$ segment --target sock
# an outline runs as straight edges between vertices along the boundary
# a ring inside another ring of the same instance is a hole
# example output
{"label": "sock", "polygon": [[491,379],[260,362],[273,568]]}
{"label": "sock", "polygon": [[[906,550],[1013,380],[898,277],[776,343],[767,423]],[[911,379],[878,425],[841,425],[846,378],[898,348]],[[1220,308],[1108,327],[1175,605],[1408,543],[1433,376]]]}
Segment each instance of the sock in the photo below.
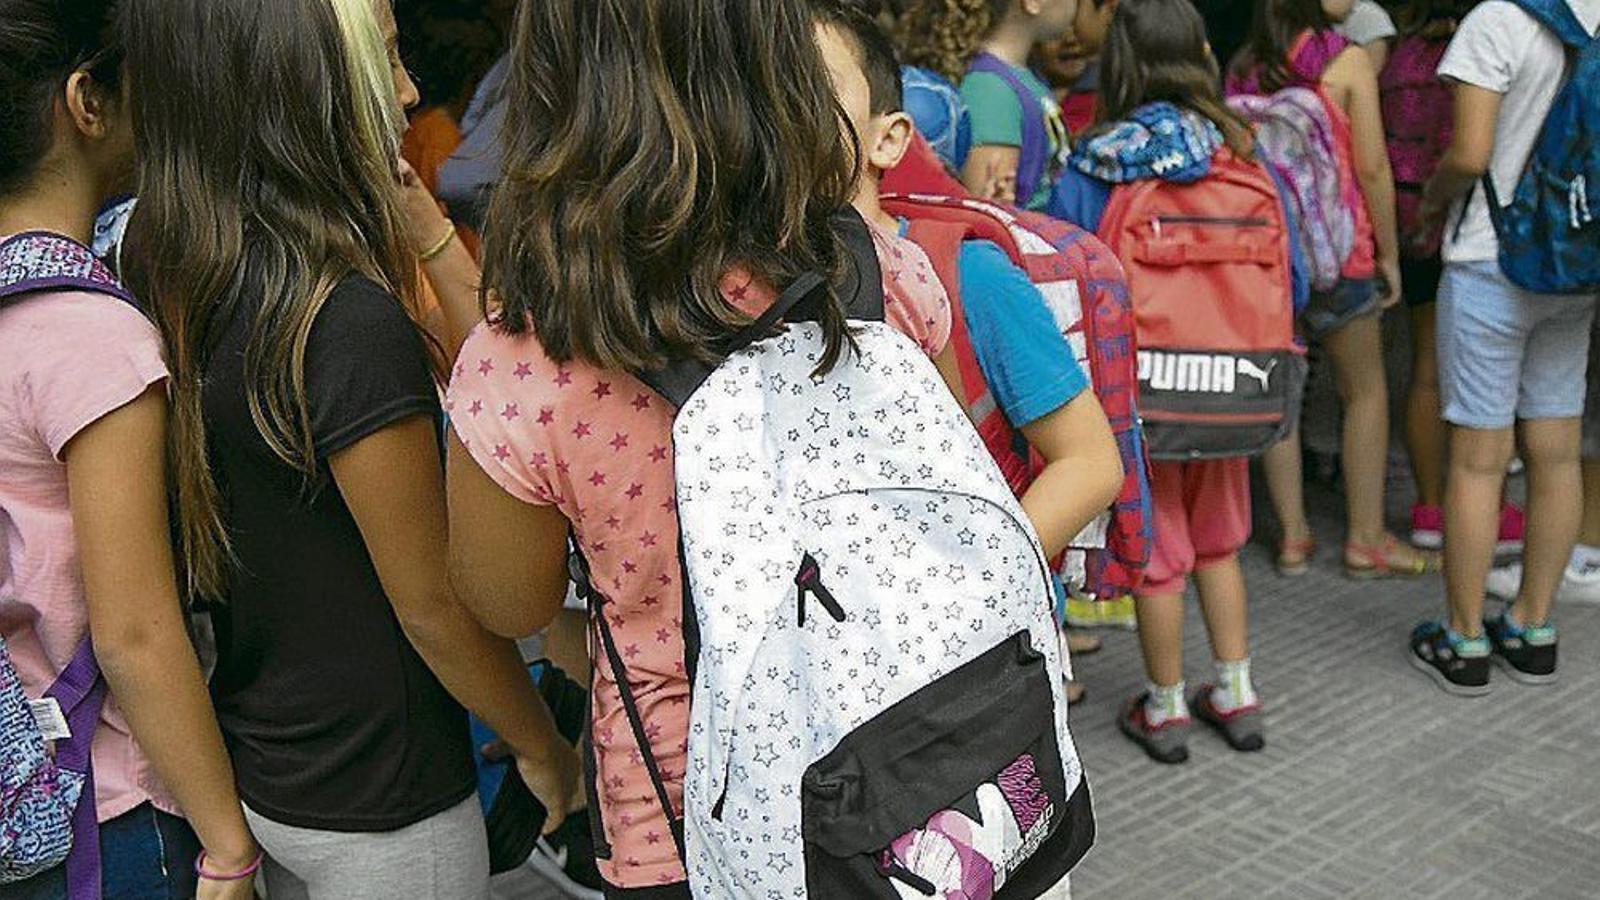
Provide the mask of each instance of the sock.
{"label": "sock", "polygon": [[1456,655],[1463,658],[1487,657],[1490,652],[1490,646],[1487,637],[1482,635],[1474,638],[1468,638],[1454,631],[1447,628],[1446,634]]}
{"label": "sock", "polygon": [[1501,615],[1500,621],[1508,636],[1520,638],[1527,644],[1533,646],[1547,646],[1556,642],[1557,636],[1555,625],[1549,621],[1541,625],[1534,625],[1528,624],[1519,627],[1510,615],[1510,607]]}
{"label": "sock", "polygon": [[1162,686],[1151,683],[1147,683],[1148,695],[1145,708],[1147,722],[1152,726],[1158,726],[1169,720],[1189,718],[1189,711],[1185,697],[1186,681],[1180,680],[1177,684],[1170,686]]}
{"label": "sock", "polygon": [[1243,707],[1254,705],[1258,700],[1250,675],[1250,659],[1248,657],[1237,661],[1216,661],[1217,685],[1212,694],[1213,703],[1219,711],[1227,712]]}
{"label": "sock", "polygon": [[1582,544],[1576,545],[1570,558],[1567,570],[1569,574],[1575,577],[1592,577],[1600,568],[1600,547]]}

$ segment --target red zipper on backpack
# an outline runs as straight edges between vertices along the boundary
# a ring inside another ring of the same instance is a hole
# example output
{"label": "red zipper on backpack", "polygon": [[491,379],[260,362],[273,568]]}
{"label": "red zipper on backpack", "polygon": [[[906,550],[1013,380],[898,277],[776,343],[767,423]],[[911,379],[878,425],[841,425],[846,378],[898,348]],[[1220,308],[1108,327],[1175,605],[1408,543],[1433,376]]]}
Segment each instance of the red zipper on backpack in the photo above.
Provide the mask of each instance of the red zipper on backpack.
{"label": "red zipper on backpack", "polygon": [[1162,422],[1196,424],[1265,424],[1282,421],[1284,417],[1282,413],[1239,413],[1233,414],[1221,413],[1215,414],[1170,412],[1150,409],[1146,407],[1141,414],[1141,419],[1154,422]]}

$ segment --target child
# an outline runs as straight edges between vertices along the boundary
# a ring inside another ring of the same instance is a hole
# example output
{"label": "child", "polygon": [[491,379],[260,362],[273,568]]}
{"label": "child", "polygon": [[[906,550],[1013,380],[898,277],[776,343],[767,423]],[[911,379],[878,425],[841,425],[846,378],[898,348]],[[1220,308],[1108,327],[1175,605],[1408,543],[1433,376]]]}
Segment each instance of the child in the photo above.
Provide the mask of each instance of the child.
{"label": "child", "polygon": [[[122,55],[116,3],[100,0],[71,3],[0,0],[0,93],[8,106],[0,121],[0,403],[0,677],[7,713],[6,772],[41,778],[29,786],[6,782],[7,874],[52,838],[41,811],[55,804],[86,806],[91,828],[98,818],[99,863],[75,878],[83,846],[72,847],[76,859],[0,889],[8,897],[104,896],[108,900],[143,900],[158,896],[250,897],[259,851],[245,823],[230,766],[185,624],[168,535],[166,481],[167,376],[159,335],[87,249],[96,212],[125,181],[132,166],[129,111],[122,100]],[[46,784],[46,748],[37,738],[12,741],[15,690],[37,701],[70,669],[79,674],[102,675],[110,694],[96,711],[92,697],[62,707],[74,734],[54,736],[55,784]],[[76,795],[68,771],[82,778],[92,758],[92,780]]]}
{"label": "child", "polygon": [[909,36],[908,61],[934,70],[959,85],[972,119],[972,147],[962,171],[962,180],[976,197],[1011,202],[1028,209],[1043,209],[1067,148],[1068,137],[1059,106],[1048,86],[1026,67],[1036,44],[1058,39],[1073,28],[1077,0],[925,0],[907,13],[901,28]]}
{"label": "child", "polygon": [[[1190,462],[1154,461],[1150,469],[1155,511],[1155,546],[1145,584],[1137,596],[1138,624],[1148,680],[1147,690],[1125,706],[1119,720],[1123,732],[1157,761],[1177,764],[1188,759],[1187,735],[1191,710],[1241,752],[1264,747],[1262,708],[1251,678],[1246,623],[1246,590],[1237,554],[1248,538],[1250,525],[1248,461],[1243,457]],[[1219,159],[1251,160],[1251,137],[1248,127],[1227,109],[1217,92],[1217,70],[1206,43],[1203,21],[1188,0],[1123,0],[1114,14],[1101,59],[1100,125],[1079,142],[1057,192],[1062,206],[1083,226],[1096,229],[1115,187],[1154,179],[1189,184],[1204,182]],[[1185,583],[1191,572],[1195,577],[1216,663],[1217,680],[1186,696],[1182,652]],[[1286,311],[1291,299],[1286,284],[1283,299]]]}
{"label": "child", "polygon": [[[1439,414],[1439,383],[1436,342],[1436,300],[1443,267],[1439,255],[1442,225],[1425,228],[1418,217],[1424,187],[1450,142],[1452,115],[1450,86],[1437,77],[1437,68],[1460,19],[1475,1],[1413,0],[1395,8],[1401,29],[1379,79],[1386,140],[1396,185],[1397,226],[1401,236],[1401,267],[1412,348],[1412,373],[1406,401],[1405,439],[1418,497],[1411,510],[1411,543],[1420,549],[1439,550],[1443,545],[1443,501],[1445,453],[1449,433]],[[1522,549],[1523,519],[1520,509],[1508,502],[1502,508],[1497,552],[1511,553]]]}
{"label": "child", "polygon": [[[370,0],[281,0],[274,2],[128,0],[128,72],[140,162],[139,197],[122,258],[130,282],[158,313],[173,369],[180,536],[196,593],[228,599],[218,612],[219,661],[212,690],[252,827],[265,847],[267,890],[300,897],[401,896],[481,899],[488,891],[487,845],[478,800],[464,703],[513,747],[522,776],[558,822],[582,803],[578,756],[560,740],[512,642],[489,634],[457,603],[447,580],[444,482],[438,439],[439,403],[428,346],[412,314],[418,252],[407,239],[396,178],[403,111],[394,89],[393,62]],[[264,95],[239,89],[259,78],[276,86]]]}
{"label": "child", "polygon": [[[1334,366],[1343,407],[1342,454],[1347,510],[1347,530],[1343,559],[1346,574],[1351,578],[1416,577],[1436,568],[1436,561],[1393,538],[1384,525],[1388,422],[1387,388],[1382,363],[1380,311],[1396,303],[1402,294],[1392,175],[1385,147],[1376,76],[1366,53],[1330,30],[1331,19],[1344,12],[1349,0],[1263,0],[1258,6],[1251,41],[1231,65],[1227,81],[1228,94],[1269,94],[1292,85],[1320,90],[1335,122],[1335,151],[1347,159],[1357,184],[1347,186],[1356,226],[1356,242],[1335,289],[1315,292],[1304,315],[1305,328],[1323,343]],[[1304,574],[1315,546],[1304,503],[1298,430],[1263,457],[1268,487],[1282,530],[1277,566],[1284,575]]]}
{"label": "child", "polygon": [[[986,383],[1010,425],[1047,461],[1021,498],[1048,555],[1056,554],[1117,496],[1122,484],[1121,462],[1106,417],[1038,289],[1004,251],[989,241],[967,240],[959,247],[957,291],[965,331]],[[872,21],[825,0],[816,2],[832,37],[847,39],[850,53],[829,56],[840,98],[858,136],[865,158],[854,204],[870,224],[904,235],[909,223],[886,213],[879,199],[879,184],[885,172],[897,166],[907,151],[911,135],[910,119],[901,109],[898,70],[892,46]],[[935,272],[948,271],[935,260]]]}
{"label": "child", "polygon": [[[1442,415],[1451,427],[1445,510],[1447,620],[1419,625],[1411,639],[1413,662],[1449,693],[1476,695],[1488,692],[1490,654],[1516,680],[1543,684],[1557,678],[1557,635],[1549,613],[1578,529],[1582,502],[1579,454],[1586,365],[1596,302],[1594,294],[1541,295],[1514,286],[1497,263],[1501,247],[1480,180],[1487,175],[1500,197],[1511,198],[1566,74],[1569,55],[1557,34],[1516,3],[1489,0],[1464,17],[1438,71],[1455,86],[1455,121],[1451,144],[1424,193],[1423,219],[1446,225],[1438,316]],[[1519,446],[1529,475],[1528,523],[1522,576],[1515,600],[1496,619],[1482,620],[1484,586],[1495,543],[1496,519],[1505,473],[1514,446]],[[1575,0],[1566,4],[1588,35],[1600,24],[1600,2]]]}
{"label": "child", "polygon": [[[486,229],[485,281],[504,311],[467,340],[450,385],[452,550],[458,589],[480,616],[502,634],[530,635],[549,621],[566,596],[568,533],[584,550],[593,583],[607,594],[608,616],[644,732],[636,738],[614,673],[600,666],[594,679],[589,794],[602,873],[611,887],[652,897],[688,897],[686,874],[675,845],[686,775],[690,692],[674,480],[673,409],[631,372],[655,368],[668,355],[699,355],[740,329],[801,271],[834,270],[842,252],[827,223],[853,196],[856,162],[818,45],[809,4],[800,0],[758,0],[734,5],[704,0],[640,6],[631,0],[551,0],[525,6],[514,46],[505,139],[507,181],[495,199]],[[888,319],[932,356],[944,351],[950,328],[949,307],[921,252],[893,234],[874,229]],[[641,757],[641,736],[658,766],[668,817]],[[684,25],[679,16],[695,21],[703,40],[664,45]],[[572,92],[571,85],[592,77],[608,84],[606,92]],[[844,340],[842,318],[824,314],[838,343]],[[639,115],[639,110],[662,110],[665,95],[675,116]],[[667,67],[667,52],[692,57]],[[759,132],[767,140],[729,142]]]}

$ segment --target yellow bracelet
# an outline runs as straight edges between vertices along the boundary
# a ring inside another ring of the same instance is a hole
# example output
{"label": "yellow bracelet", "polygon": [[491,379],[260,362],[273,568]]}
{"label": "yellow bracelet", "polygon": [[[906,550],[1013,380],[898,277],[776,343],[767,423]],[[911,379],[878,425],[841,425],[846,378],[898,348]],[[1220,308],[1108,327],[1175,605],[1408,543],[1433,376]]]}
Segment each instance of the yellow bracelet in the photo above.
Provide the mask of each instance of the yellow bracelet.
{"label": "yellow bracelet", "polygon": [[453,222],[447,221],[447,231],[433,246],[421,253],[420,259],[422,263],[428,263],[439,257],[457,236],[456,228]]}

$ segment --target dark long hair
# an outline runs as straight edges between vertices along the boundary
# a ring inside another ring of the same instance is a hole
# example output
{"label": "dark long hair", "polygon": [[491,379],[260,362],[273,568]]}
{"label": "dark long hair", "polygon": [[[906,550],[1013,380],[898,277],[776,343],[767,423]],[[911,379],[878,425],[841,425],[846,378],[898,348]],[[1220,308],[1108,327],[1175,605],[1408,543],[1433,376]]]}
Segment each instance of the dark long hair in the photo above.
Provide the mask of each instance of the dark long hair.
{"label": "dark long hair", "polygon": [[1459,22],[1480,0],[1390,0],[1382,4],[1389,13],[1401,35],[1413,35],[1436,23],[1447,22]]}
{"label": "dark long hair", "polygon": [[1319,31],[1331,29],[1332,25],[1319,0],[1256,0],[1250,40],[1233,63],[1234,70],[1242,73],[1259,66],[1261,70],[1260,83],[1264,92],[1275,92],[1293,81],[1289,55],[1295,39],[1307,29]]}
{"label": "dark long hair", "polygon": [[[381,284],[414,311],[416,262],[404,228],[394,177],[398,137],[371,120],[394,105],[392,81],[378,78],[388,97],[358,97],[358,90],[374,90],[371,78],[356,83],[331,0],[125,0],[124,29],[139,169],[138,196],[124,256],[128,284],[152,309],[164,334],[173,378],[173,466],[182,552],[190,587],[200,595],[216,597],[222,586],[229,549],[216,485],[209,470],[201,390],[212,347],[244,298],[255,304],[245,359],[248,400],[256,426],[273,451],[312,480],[318,472],[307,407],[304,356],[312,323],[338,282],[355,273]],[[372,15],[370,2],[347,9]]]}
{"label": "dark long hair", "polygon": [[115,26],[116,0],[0,0],[0,101],[0,198],[21,189],[33,176],[51,147],[54,109],[68,78],[81,69],[88,72],[95,85],[114,97],[120,88],[121,46]]}
{"label": "dark long hair", "polygon": [[1218,125],[1234,155],[1246,159],[1253,157],[1254,136],[1248,124],[1228,107],[1220,95],[1217,63],[1209,50],[1204,22],[1190,0],[1122,0],[1113,15],[1102,54],[1099,87],[1098,119],[1103,124],[1123,120],[1138,106],[1163,100],[1201,115]]}
{"label": "dark long hair", "polygon": [[[534,331],[551,359],[579,359],[610,370],[649,371],[671,358],[707,358],[749,319],[724,301],[718,289],[725,272],[740,266],[757,279],[781,288],[806,271],[840,272],[846,256],[828,221],[852,196],[856,152],[817,45],[809,3],[801,0],[541,0],[522,4],[514,29],[502,182],[493,196],[485,227],[484,291],[504,333]],[[835,364],[849,337],[841,306],[825,303],[820,321],[829,342],[823,370]]]}

